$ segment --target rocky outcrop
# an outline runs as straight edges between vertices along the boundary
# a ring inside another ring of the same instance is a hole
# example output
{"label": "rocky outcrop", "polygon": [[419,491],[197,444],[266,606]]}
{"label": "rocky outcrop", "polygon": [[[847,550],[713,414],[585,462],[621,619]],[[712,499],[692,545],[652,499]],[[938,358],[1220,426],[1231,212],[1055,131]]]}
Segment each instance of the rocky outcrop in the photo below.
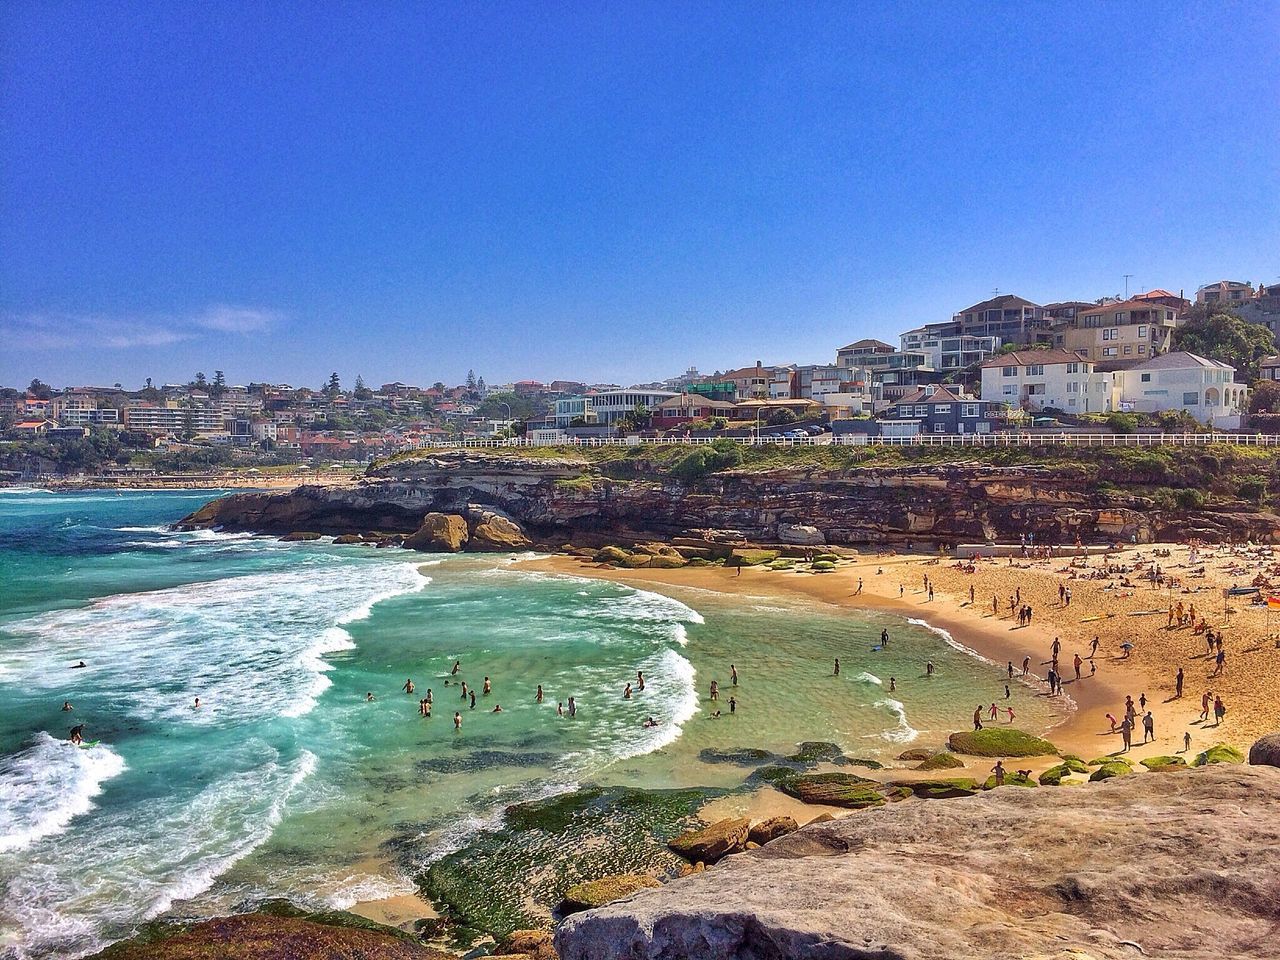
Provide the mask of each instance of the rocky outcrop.
{"label": "rocky outcrop", "polygon": [[504,525],[477,519],[482,511],[496,511],[536,545],[557,548],[567,542],[590,547],[658,539],[721,555],[725,544],[774,543],[797,549],[822,543],[850,545],[927,539],[959,543],[1014,537],[1032,530],[1038,542],[1135,538],[1139,543],[1163,537],[1195,535],[1205,539],[1270,539],[1280,528],[1280,517],[1237,508],[1195,512],[1160,511],[1151,499],[1125,493],[1118,484],[1101,491],[1078,466],[996,466],[978,463],[928,464],[900,467],[797,467],[729,470],[685,482],[673,477],[667,466],[638,457],[598,465],[575,459],[452,451],[377,467],[358,485],[342,487],[303,486],[287,492],[234,494],[207,505],[178,523],[180,528],[216,527],[280,534],[302,529],[329,534],[373,532],[415,534],[429,512],[467,516],[474,549],[523,549],[523,541]]}
{"label": "rocky outcrop", "polygon": [[748,834],[748,842],[763,845],[773,841],[779,837],[793,832],[799,828],[796,820],[789,816],[775,816],[767,819],[753,825]]}
{"label": "rocky outcrop", "polygon": [[672,851],[692,862],[714,863],[728,854],[743,850],[748,839],[750,820],[743,818],[728,818],[704,828],[687,832],[671,840],[668,845]]}
{"label": "rocky outcrop", "polygon": [[1252,745],[1248,757],[1248,762],[1252,765],[1280,767],[1280,733],[1273,733],[1262,737]]}
{"label": "rocky outcrop", "polygon": [[425,515],[417,531],[404,540],[403,546],[410,549],[432,552],[459,552],[465,547],[470,537],[466,519],[456,514],[448,514],[433,512]]}
{"label": "rocky outcrop", "polygon": [[568,888],[561,906],[562,911],[567,914],[600,907],[624,898],[640,890],[660,886],[658,880],[651,876],[643,874],[620,874],[574,885]]}
{"label": "rocky outcrop", "polygon": [[528,549],[533,543],[519,525],[508,517],[491,510],[477,510],[472,512],[471,543],[472,549],[495,552],[508,552]]}
{"label": "rocky outcrop", "polygon": [[635,895],[629,901],[567,918],[556,933],[557,948],[563,960],[857,960],[1024,960],[1125,960],[1162,955],[1188,960],[1274,957],[1280,892],[1273,865],[1280,856],[1280,769],[1222,765],[1171,776],[1131,776],[1082,789],[992,791],[970,799],[890,805],[817,826],[812,825],[708,870]]}

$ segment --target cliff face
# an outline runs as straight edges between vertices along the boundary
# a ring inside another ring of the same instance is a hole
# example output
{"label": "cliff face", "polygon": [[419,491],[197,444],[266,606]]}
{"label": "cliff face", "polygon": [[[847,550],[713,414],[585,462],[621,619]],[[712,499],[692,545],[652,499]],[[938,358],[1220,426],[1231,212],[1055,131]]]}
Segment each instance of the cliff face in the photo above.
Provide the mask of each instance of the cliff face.
{"label": "cliff face", "polygon": [[1123,777],[1084,789],[1007,787],[968,799],[897,804],[806,828],[747,853],[731,856],[713,868],[565,920],[555,936],[562,960],[862,960],[1016,960],[1118,960],[1157,955],[1193,960],[1276,957],[1280,886],[1273,866],[1280,854],[1280,769],[1232,765],[1172,773]]}
{"label": "cliff face", "polygon": [[556,546],[567,541],[587,544],[630,538],[706,537],[771,542],[787,539],[786,530],[793,525],[815,526],[829,544],[899,543],[910,539],[964,542],[1005,539],[1033,530],[1039,542],[1136,538],[1139,542],[1195,535],[1204,539],[1269,538],[1280,524],[1273,514],[1239,511],[1201,511],[1188,514],[1162,513],[1145,497],[1092,490],[1079,471],[1047,467],[966,465],[832,469],[730,470],[688,484],[660,475],[635,479],[611,479],[578,460],[479,456],[459,452],[383,467],[355,488],[302,487],[282,494],[237,494],[210,504],[180,522],[182,527],[210,527],[277,533],[305,530],[334,535],[372,531],[409,534],[417,530],[428,512],[473,517],[486,510],[511,518],[537,543]]}

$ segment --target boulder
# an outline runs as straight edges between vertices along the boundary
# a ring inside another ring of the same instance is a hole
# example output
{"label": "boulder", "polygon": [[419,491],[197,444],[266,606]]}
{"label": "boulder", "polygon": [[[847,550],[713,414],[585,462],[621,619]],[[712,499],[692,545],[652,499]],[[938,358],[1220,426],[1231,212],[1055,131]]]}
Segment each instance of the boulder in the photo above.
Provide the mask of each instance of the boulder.
{"label": "boulder", "polygon": [[689,831],[670,841],[668,845],[672,851],[692,862],[714,863],[726,855],[744,850],[750,828],[750,821],[745,818],[728,818],[701,829]]}
{"label": "boulder", "polygon": [[1276,956],[1276,863],[1280,858],[1280,770],[1265,766],[1219,765],[1176,776],[1121,777],[1085,790],[994,790],[961,803],[904,803],[870,810],[784,836],[747,856],[732,858],[715,869],[566,920],[555,931],[562,960],[741,960],[748,957],[772,960],[1024,960],[1129,960],[1175,956],[1181,960],[1265,960]]}
{"label": "boulder", "polygon": [[[1010,771],[1005,774],[1004,782],[1002,786],[1035,787],[1039,785],[1034,779],[1015,771]],[[983,790],[992,790],[997,788],[995,775],[991,774],[983,784]]]}
{"label": "boulder", "polygon": [[555,950],[553,935],[549,930],[530,929],[514,931],[501,942],[502,952],[507,955],[517,954],[527,957],[531,960],[558,960]]}
{"label": "boulder", "polygon": [[947,799],[972,796],[976,795],[981,789],[974,778],[939,778],[915,781],[903,785],[909,788],[914,795],[922,799]]}
{"label": "boulder", "polygon": [[1251,765],[1280,767],[1280,733],[1273,733],[1263,737],[1253,744],[1248,755],[1248,761]]}
{"label": "boulder", "polygon": [[1089,782],[1099,782],[1116,777],[1127,775],[1133,773],[1131,764],[1112,761],[1104,763],[1092,772],[1089,777]]}
{"label": "boulder", "polygon": [[750,828],[748,835],[748,842],[763,845],[798,829],[798,823],[790,816],[777,816],[761,821]]}
{"label": "boulder", "polygon": [[896,759],[900,761],[924,761],[929,759],[934,755],[934,751],[924,748],[911,748],[899,754]]}
{"label": "boulder", "polygon": [[1232,746],[1224,744],[1217,744],[1200,753],[1194,760],[1194,765],[1200,767],[1212,764],[1228,763],[1232,764],[1243,763],[1245,759],[1244,754],[1238,749]]}
{"label": "boulder", "polygon": [[629,555],[627,551],[618,546],[608,545],[600,549],[594,554],[593,558],[595,562],[617,564],[623,563]]}
{"label": "boulder", "polygon": [[925,771],[962,768],[965,763],[953,754],[945,751],[930,756],[916,766],[916,770]]}
{"label": "boulder", "polygon": [[364,538],[360,535],[356,534],[344,534],[336,537],[333,541],[335,545],[343,545],[360,544],[364,542]]}
{"label": "boulder", "polygon": [[321,539],[321,533],[311,532],[294,531],[284,535],[279,538],[279,542],[300,542],[315,541]]}
{"label": "boulder", "polygon": [[413,550],[433,552],[460,552],[470,539],[465,519],[461,515],[433,512],[425,515],[417,531],[404,540],[403,546]]}
{"label": "boulder", "polygon": [[1179,756],[1157,756],[1140,760],[1141,765],[1154,772],[1164,772],[1174,770],[1186,769],[1187,765],[1185,759]]}
{"label": "boulder", "polygon": [[1017,729],[1009,728],[989,727],[978,731],[953,733],[948,740],[949,750],[961,754],[986,757],[1020,757],[1054,755],[1058,753],[1057,748],[1050,742]]}
{"label": "boulder", "polygon": [[786,794],[807,803],[858,809],[883,805],[891,799],[901,799],[910,794],[888,796],[879,782],[845,773],[821,773],[817,774],[798,774],[782,781],[778,786]]}
{"label": "boulder", "polygon": [[507,552],[527,549],[533,544],[518,524],[509,518],[492,511],[475,511],[473,515],[473,521],[470,533],[470,545],[473,550]]}
{"label": "boulder", "polygon": [[642,889],[661,886],[654,877],[643,874],[619,874],[572,886],[566,892],[561,907],[562,912],[570,913],[597,908],[624,898]]}
{"label": "boulder", "polygon": [[816,527],[808,525],[787,523],[779,523],[777,527],[777,538],[780,543],[805,546],[812,546],[825,545],[826,539],[822,531]]}

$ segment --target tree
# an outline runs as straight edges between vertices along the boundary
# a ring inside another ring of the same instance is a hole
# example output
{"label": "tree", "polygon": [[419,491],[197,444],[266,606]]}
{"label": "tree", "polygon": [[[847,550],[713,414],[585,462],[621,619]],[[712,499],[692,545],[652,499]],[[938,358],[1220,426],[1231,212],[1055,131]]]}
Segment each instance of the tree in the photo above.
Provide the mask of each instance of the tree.
{"label": "tree", "polygon": [[1250,392],[1248,402],[1248,409],[1251,414],[1264,413],[1280,413],[1280,382],[1265,379],[1257,382]]}
{"label": "tree", "polygon": [[361,375],[357,375],[355,382],[353,394],[355,399],[364,401],[372,398],[373,392],[366,384]]}
{"label": "tree", "polygon": [[221,396],[225,393],[227,389],[225,377],[222,370],[215,370],[214,377],[209,392],[211,397],[216,398]]}
{"label": "tree", "polygon": [[29,395],[38,400],[49,400],[52,396],[52,388],[37,378],[32,380],[27,390]]}
{"label": "tree", "polygon": [[1275,353],[1275,338],[1267,327],[1244,320],[1223,304],[1195,305],[1186,315],[1173,334],[1174,349],[1186,351],[1230,364],[1247,380],[1257,379],[1260,359]]}
{"label": "tree", "polygon": [[196,389],[205,390],[208,388],[208,382],[206,376],[203,372],[197,372],[193,384]]}
{"label": "tree", "polygon": [[791,424],[797,421],[798,417],[791,409],[780,408],[769,414],[766,422],[772,426],[782,426]]}
{"label": "tree", "polygon": [[475,390],[477,385],[476,375],[474,371],[469,369],[466,378],[466,386],[468,390]]}
{"label": "tree", "polygon": [[485,381],[483,377],[479,377],[477,380],[476,387],[477,392],[482,394],[487,391],[487,387]]}
{"label": "tree", "polygon": [[340,395],[341,391],[341,383],[338,373],[334,370],[331,374],[321,392],[325,394],[328,398],[333,399]]}

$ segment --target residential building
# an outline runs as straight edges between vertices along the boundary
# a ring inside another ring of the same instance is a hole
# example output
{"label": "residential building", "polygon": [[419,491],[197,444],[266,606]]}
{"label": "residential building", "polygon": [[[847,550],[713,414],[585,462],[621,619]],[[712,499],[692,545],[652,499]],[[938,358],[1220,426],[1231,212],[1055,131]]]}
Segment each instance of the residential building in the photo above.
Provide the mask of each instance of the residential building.
{"label": "residential building", "polygon": [[1280,283],[1267,286],[1260,286],[1255,296],[1251,299],[1235,306],[1235,312],[1243,319],[1249,322],[1260,324],[1269,328],[1280,344]]}
{"label": "residential building", "polygon": [[1069,413],[1105,413],[1114,410],[1114,382],[1112,374],[1095,371],[1093,362],[1078,354],[1058,349],[1018,351],[990,358],[981,364],[981,393],[983,399],[999,402],[1031,412],[1058,410]]}
{"label": "residential building", "polygon": [[631,414],[639,407],[651,411],[664,401],[676,395],[673,391],[629,389],[623,389],[588,393],[587,398],[596,417],[596,422],[612,426],[618,421]]}
{"label": "residential building", "polygon": [[1241,303],[1253,297],[1254,293],[1252,284],[1245,282],[1226,280],[1221,280],[1216,282],[1205,284],[1198,288],[1196,295],[1196,304],[1222,303]]}
{"label": "residential building", "polygon": [[1280,380],[1280,355],[1274,355],[1262,359],[1260,363],[1260,379],[1270,380],[1275,381]]}
{"label": "residential building", "polygon": [[690,393],[682,393],[660,403],[654,408],[651,422],[654,429],[670,429],[695,420],[703,420],[715,417],[733,418],[737,406],[731,402],[716,400]]}
{"label": "residential building", "polygon": [[735,392],[735,399],[742,400],[768,398],[770,390],[770,382],[779,368],[763,365],[761,361],[757,361],[754,367],[746,367],[714,375],[713,380],[721,382],[730,382],[734,384]]}
{"label": "residential building", "polygon": [[579,420],[588,425],[596,423],[597,419],[590,396],[575,396],[559,399],[555,401],[552,415],[549,419],[552,426],[562,429],[573,425],[574,421]]}
{"label": "residential building", "polygon": [[941,373],[953,373],[975,364],[996,353],[1001,344],[999,338],[992,336],[977,336],[958,333],[958,325],[952,322],[930,324],[908,331],[900,336],[901,352],[924,352],[931,368]]}
{"label": "residential building", "polygon": [[1131,300],[1157,303],[1173,308],[1180,314],[1185,313],[1191,306],[1191,302],[1180,294],[1175,294],[1161,287],[1135,295]]}
{"label": "residential building", "polygon": [[1006,422],[1008,407],[1004,402],[977,399],[949,385],[930,385],[916,390],[897,401],[880,421],[882,436],[912,436],[926,433],[941,434],[986,434],[1002,426]]}
{"label": "residential building", "polygon": [[198,435],[223,434],[225,430],[223,419],[219,410],[209,403],[182,403],[172,400],[150,403],[129,400],[124,409],[124,424],[127,429],[143,432],[171,435],[180,435],[190,430]]}
{"label": "residential building", "polygon": [[49,406],[50,416],[64,426],[113,426],[121,423],[120,410],[101,401],[95,393],[79,390],[71,390],[53,398]]}
{"label": "residential building", "polygon": [[1013,344],[1019,345],[1031,344],[1051,338],[1049,326],[1045,319],[1043,307],[1018,296],[1005,294],[971,305],[954,315],[953,320],[958,326],[957,333],[961,335],[999,338],[1000,345]]}
{"label": "residential building", "polygon": [[848,367],[865,366],[873,366],[872,358],[880,356],[893,355],[897,352],[893,346],[880,340],[868,338],[856,341],[838,349],[836,357],[836,365]]}
{"label": "residential building", "polygon": [[42,418],[15,422],[9,430],[20,437],[32,437],[46,434],[50,429],[57,426],[57,422]]}
{"label": "residential building", "polygon": [[1238,428],[1247,406],[1248,387],[1235,381],[1235,367],[1185,351],[1179,351],[1162,355],[1116,373],[1121,409],[1145,414],[1181,409],[1208,426],[1229,429]]}
{"label": "residential building", "polygon": [[1127,301],[1093,306],[1078,313],[1072,325],[1061,331],[1061,346],[1068,352],[1081,354],[1108,370],[1136,364],[1168,351],[1179,317],[1177,310],[1158,302],[1131,299]]}

